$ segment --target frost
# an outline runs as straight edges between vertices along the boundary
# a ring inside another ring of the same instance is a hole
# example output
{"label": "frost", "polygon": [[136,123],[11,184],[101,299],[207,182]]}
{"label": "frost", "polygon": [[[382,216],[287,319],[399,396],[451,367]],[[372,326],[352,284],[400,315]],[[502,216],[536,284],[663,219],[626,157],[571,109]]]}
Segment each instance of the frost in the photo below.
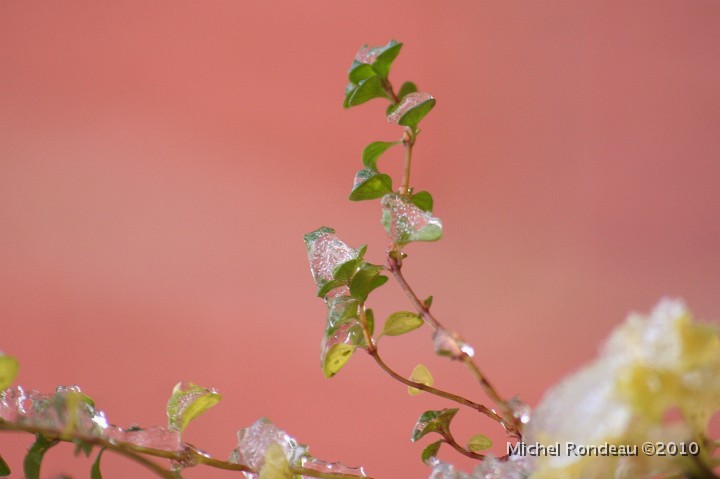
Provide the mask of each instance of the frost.
{"label": "frost", "polygon": [[304,236],[305,241],[312,274],[315,282],[318,287],[333,279],[333,272],[336,267],[352,259],[356,258],[358,254],[357,250],[353,249],[348,246],[337,237],[333,228],[322,227]]}
{"label": "frost", "polygon": [[383,209],[382,222],[390,239],[401,245],[417,241],[434,241],[440,239],[442,235],[442,221],[414,205],[410,199],[405,196],[392,193],[385,195],[380,202]]}
{"label": "frost", "polygon": [[401,99],[399,104],[395,108],[391,110],[387,117],[388,122],[395,124],[398,124],[399,120],[409,111],[419,105],[425,102],[433,99],[432,95],[424,92],[416,92],[408,94]]}

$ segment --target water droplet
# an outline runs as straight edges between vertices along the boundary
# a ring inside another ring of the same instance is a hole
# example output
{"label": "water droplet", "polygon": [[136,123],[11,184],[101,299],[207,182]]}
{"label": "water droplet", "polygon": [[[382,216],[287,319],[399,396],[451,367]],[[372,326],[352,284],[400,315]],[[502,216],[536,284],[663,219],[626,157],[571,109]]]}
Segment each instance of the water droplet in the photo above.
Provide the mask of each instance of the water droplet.
{"label": "water droplet", "polygon": [[413,92],[415,93],[410,93],[403,97],[398,105],[390,111],[387,117],[388,122],[398,124],[401,117],[410,110],[420,104],[433,99],[432,95],[424,92]]}

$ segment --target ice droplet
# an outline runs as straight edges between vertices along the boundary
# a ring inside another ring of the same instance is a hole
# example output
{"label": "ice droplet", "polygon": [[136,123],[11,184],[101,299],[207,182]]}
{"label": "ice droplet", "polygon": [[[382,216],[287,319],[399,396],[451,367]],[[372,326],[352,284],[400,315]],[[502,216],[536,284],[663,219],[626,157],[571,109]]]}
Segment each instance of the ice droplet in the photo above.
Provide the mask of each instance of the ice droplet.
{"label": "ice droplet", "polygon": [[339,265],[357,257],[358,251],[351,248],[339,239],[332,228],[322,227],[304,236],[305,241],[312,274],[316,285],[320,286],[333,279],[333,270]]}
{"label": "ice droplet", "polygon": [[406,95],[401,99],[399,104],[395,108],[391,110],[387,117],[388,122],[395,124],[398,124],[401,117],[410,110],[420,104],[433,99],[432,95],[424,92],[414,92]]}
{"label": "ice droplet", "polygon": [[373,64],[378,55],[383,51],[383,47],[371,47],[365,44],[357,53],[354,59],[356,62],[368,64]]}
{"label": "ice droplet", "polygon": [[[259,472],[264,464],[266,450],[271,443],[277,443],[284,451],[290,465],[297,465],[301,463],[301,459],[307,455],[307,447],[297,443],[297,441],[266,418],[260,418],[251,426],[238,431],[238,444],[231,454],[229,462],[246,465]],[[245,473],[248,479],[256,476],[253,474]]]}
{"label": "ice droplet", "polygon": [[525,403],[517,396],[515,396],[508,401],[507,404],[510,408],[514,417],[519,420],[523,424],[527,424],[530,420],[530,416],[531,410],[529,406]]}
{"label": "ice droplet", "polygon": [[442,224],[440,219],[434,217],[429,213],[422,210],[412,203],[408,197],[392,193],[384,196],[380,202],[383,209],[382,222],[390,239],[399,244],[404,244],[416,241],[436,241],[442,236]]}
{"label": "ice droplet", "polygon": [[454,359],[461,359],[463,356],[474,357],[474,348],[463,341],[457,333],[443,329],[437,329],[432,336],[436,354],[444,356],[448,356]]}

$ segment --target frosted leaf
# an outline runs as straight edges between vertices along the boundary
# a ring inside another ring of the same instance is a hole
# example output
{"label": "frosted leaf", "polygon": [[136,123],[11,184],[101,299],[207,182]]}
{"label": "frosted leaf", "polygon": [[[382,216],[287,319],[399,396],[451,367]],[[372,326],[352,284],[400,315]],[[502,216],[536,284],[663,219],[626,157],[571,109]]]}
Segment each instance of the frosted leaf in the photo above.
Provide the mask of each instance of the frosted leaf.
{"label": "frosted leaf", "polygon": [[318,287],[333,279],[333,272],[336,267],[348,261],[357,257],[358,251],[349,247],[336,236],[332,228],[322,227],[304,236],[305,241],[312,274],[315,282]]}
{"label": "frosted leaf", "polygon": [[392,193],[385,195],[380,202],[383,209],[382,222],[390,239],[401,245],[417,241],[434,241],[440,239],[442,235],[442,225],[441,220],[415,206],[408,197]]}
{"label": "frosted leaf", "polygon": [[408,111],[425,102],[433,99],[431,94],[423,92],[414,92],[406,95],[401,99],[399,104],[395,108],[391,110],[387,117],[388,122],[395,124],[398,124],[399,121]]}
{"label": "frosted leaf", "polygon": [[332,297],[327,300],[328,312],[327,316],[326,333],[333,333],[340,326],[344,323],[349,322],[358,323],[352,320],[358,316],[358,311],[359,301],[348,295],[338,295]]}
{"label": "frosted leaf", "polygon": [[[264,465],[267,449],[271,443],[277,443],[283,450],[290,465],[300,465],[303,457],[307,456],[307,447],[297,443],[297,441],[266,418],[260,418],[253,425],[238,432],[238,443],[236,448],[232,451],[229,462],[245,465],[257,471]],[[249,478],[255,477],[254,474],[244,473]]]}
{"label": "frosted leaf", "polygon": [[376,172],[369,169],[365,168],[358,171],[355,176],[353,184],[353,187],[357,187],[357,186],[376,174]]}
{"label": "frosted leaf", "polygon": [[527,424],[530,420],[530,416],[531,410],[529,406],[525,403],[517,396],[515,396],[509,400],[507,404],[512,412],[513,416],[517,419],[523,424]]}
{"label": "frosted leaf", "polygon": [[369,47],[367,44],[358,51],[354,59],[356,62],[368,64],[373,64],[378,55],[384,51],[385,47]]}
{"label": "frosted leaf", "polygon": [[[303,462],[302,467],[326,473],[343,474],[348,474],[363,477],[367,477],[363,467],[350,467],[338,462],[326,462],[314,458],[310,458]],[[305,479],[311,476],[301,476]]]}
{"label": "frosted leaf", "polygon": [[114,441],[129,443],[144,447],[168,451],[179,451],[183,449],[180,433],[163,427],[155,426],[144,429],[133,427],[125,429],[115,426],[110,426],[103,431],[103,436]]}
{"label": "frosted leaf", "polygon": [[463,341],[456,332],[443,329],[437,329],[432,336],[436,354],[444,356],[448,356],[454,359],[461,359],[465,356],[472,357],[474,356],[474,349]]}
{"label": "frosted leaf", "polygon": [[173,392],[168,402],[166,410],[170,429],[181,432],[186,428],[189,422],[212,407],[220,401],[221,397],[215,389],[207,389],[186,381],[178,383],[174,388]]}

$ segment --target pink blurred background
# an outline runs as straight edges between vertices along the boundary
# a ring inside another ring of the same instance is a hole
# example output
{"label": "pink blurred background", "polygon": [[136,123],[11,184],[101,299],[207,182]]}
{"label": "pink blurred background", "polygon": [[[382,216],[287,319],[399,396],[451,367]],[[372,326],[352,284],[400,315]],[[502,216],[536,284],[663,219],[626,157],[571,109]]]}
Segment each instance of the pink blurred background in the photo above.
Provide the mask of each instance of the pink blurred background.
{"label": "pink blurred background", "polygon": [[[224,459],[235,445],[235,431],[265,415],[310,446],[316,457],[364,465],[375,478],[427,477],[428,471],[418,458],[423,445],[409,443],[410,430],[422,410],[450,406],[434,397],[412,397],[360,353],[332,381],[322,378],[318,352],[326,315],[310,276],[301,235],[322,225],[333,226],[349,245],[370,244],[368,259],[381,263],[386,243],[377,203],[350,204],[346,199],[365,143],[399,138],[400,131],[383,120],[384,103],[375,102],[344,112],[341,101],[350,60],[362,43],[384,44],[392,37],[406,44],[390,75],[397,85],[409,78],[438,99],[415,149],[413,184],[433,192],[446,235],[439,244],[411,244],[405,273],[420,295],[434,294],[436,315],[474,344],[479,362],[505,396],[517,394],[535,406],[546,388],[594,357],[605,335],[632,310],[647,311],[664,295],[683,297],[699,318],[720,319],[720,90],[720,4],[716,1],[401,2],[368,0],[363,2],[120,1],[111,3],[3,1],[0,8],[0,349],[22,361],[19,384],[49,392],[58,384],[79,384],[117,424],[165,424],[164,405],[174,384],[183,379],[218,388],[225,399],[186,430],[186,440]],[[420,361],[434,371],[437,385],[485,401],[465,369],[432,355],[428,330],[381,341],[386,361],[405,375]],[[73,460],[71,446],[49,452],[42,476],[88,477],[90,459]],[[373,299],[377,317],[411,307],[392,281]],[[0,451],[18,475],[29,436],[0,435]],[[150,477],[144,469],[108,453],[104,459],[105,478]],[[497,426],[464,410],[458,438],[483,431],[505,446]],[[233,473],[202,469],[186,471],[186,478],[238,477]],[[380,159],[382,167],[397,174],[400,160],[398,150]],[[471,467],[448,450],[441,457]]]}

